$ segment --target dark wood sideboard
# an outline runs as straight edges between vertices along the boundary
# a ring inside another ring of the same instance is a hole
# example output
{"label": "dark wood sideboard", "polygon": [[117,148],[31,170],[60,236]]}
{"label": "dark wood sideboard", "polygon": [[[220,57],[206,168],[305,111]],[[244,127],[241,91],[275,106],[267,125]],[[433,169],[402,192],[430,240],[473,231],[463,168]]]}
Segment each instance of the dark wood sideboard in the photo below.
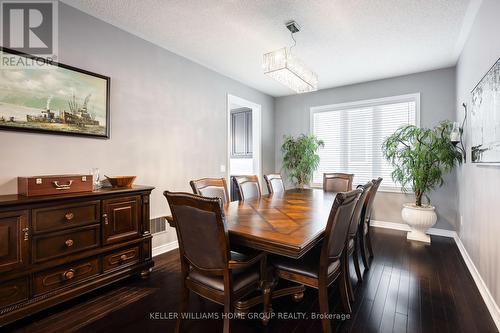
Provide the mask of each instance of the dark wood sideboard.
{"label": "dark wood sideboard", "polygon": [[134,275],[148,276],[154,264],[152,260],[152,238],[149,228],[150,194],[154,187],[136,186],[130,189],[104,189],[92,192],[38,197],[27,197],[16,195],[0,195],[0,327],[36,312],[124,278]]}

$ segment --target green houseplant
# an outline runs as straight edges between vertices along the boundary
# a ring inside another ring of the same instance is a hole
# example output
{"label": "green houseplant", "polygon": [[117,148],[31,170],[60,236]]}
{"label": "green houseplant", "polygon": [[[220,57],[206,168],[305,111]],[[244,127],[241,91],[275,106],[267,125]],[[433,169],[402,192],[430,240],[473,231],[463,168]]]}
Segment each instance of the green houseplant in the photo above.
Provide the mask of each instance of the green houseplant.
{"label": "green houseplant", "polygon": [[316,151],[320,148],[324,146],[324,142],[313,135],[309,135],[301,134],[300,136],[296,137],[285,135],[281,150],[283,154],[283,168],[288,176],[289,180],[294,183],[297,187],[302,188],[311,181],[312,174],[319,164],[320,158]]}
{"label": "green houseplant", "polygon": [[[402,214],[403,220],[409,224],[412,229],[407,238],[426,242],[430,242],[429,236],[425,234],[426,230],[436,223],[437,217],[434,207],[430,205],[429,193],[436,188],[444,185],[444,175],[451,171],[455,165],[462,162],[462,156],[449,139],[452,126],[450,121],[443,121],[432,129],[417,127],[413,125],[402,126],[382,143],[382,151],[385,158],[390,162],[394,169],[391,176],[395,182],[400,184],[404,192],[411,190],[415,195],[415,204],[404,204]],[[424,196],[427,200],[427,204],[423,204]]]}

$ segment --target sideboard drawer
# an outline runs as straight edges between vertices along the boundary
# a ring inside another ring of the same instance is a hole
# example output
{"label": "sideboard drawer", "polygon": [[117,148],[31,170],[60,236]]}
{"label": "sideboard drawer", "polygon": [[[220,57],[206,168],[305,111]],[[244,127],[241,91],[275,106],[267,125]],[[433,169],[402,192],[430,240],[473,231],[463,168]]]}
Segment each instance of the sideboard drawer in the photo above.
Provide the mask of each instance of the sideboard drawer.
{"label": "sideboard drawer", "polygon": [[34,233],[41,232],[61,230],[89,224],[95,224],[100,222],[100,200],[76,204],[71,204],[35,209],[32,212],[32,218],[34,230]]}
{"label": "sideboard drawer", "polygon": [[18,279],[4,282],[0,285],[0,308],[2,308],[19,302],[28,299],[28,282],[26,277]]}
{"label": "sideboard drawer", "polygon": [[43,235],[34,236],[33,241],[32,254],[33,262],[38,262],[66,255],[73,253],[98,247],[100,243],[100,225],[92,225],[73,229],[69,231],[54,233]]}
{"label": "sideboard drawer", "polygon": [[120,250],[108,255],[104,256],[103,263],[103,271],[107,271],[138,262],[140,258],[140,251],[138,246],[134,247]]}
{"label": "sideboard drawer", "polygon": [[99,274],[99,262],[97,258],[93,259],[60,266],[55,269],[45,271],[35,274],[34,279],[34,293],[35,295],[47,292],[52,290],[70,285],[82,280]]}

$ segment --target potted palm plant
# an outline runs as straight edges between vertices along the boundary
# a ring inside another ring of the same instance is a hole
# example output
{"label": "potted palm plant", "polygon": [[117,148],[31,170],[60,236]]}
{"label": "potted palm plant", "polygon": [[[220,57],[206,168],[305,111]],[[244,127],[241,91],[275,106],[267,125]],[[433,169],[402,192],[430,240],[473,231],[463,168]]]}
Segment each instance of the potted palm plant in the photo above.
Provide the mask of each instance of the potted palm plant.
{"label": "potted palm plant", "polygon": [[425,232],[436,223],[437,219],[435,208],[430,202],[429,193],[434,189],[444,184],[444,175],[452,170],[455,165],[462,162],[462,156],[449,139],[452,127],[452,123],[448,121],[443,121],[433,129],[421,128],[411,125],[402,126],[384,141],[382,147],[383,155],[391,164],[394,168],[392,175],[393,180],[401,186],[404,192],[411,190],[415,195],[415,202],[404,204],[402,211],[402,219],[410,226],[411,230],[407,235],[407,239],[430,243],[430,238]]}
{"label": "potted palm plant", "polygon": [[284,137],[284,142],[281,148],[283,155],[283,167],[290,181],[295,184],[295,187],[302,188],[311,181],[312,174],[319,164],[320,158],[316,151],[320,148],[324,146],[324,142],[313,135],[303,135],[296,137],[288,135]]}

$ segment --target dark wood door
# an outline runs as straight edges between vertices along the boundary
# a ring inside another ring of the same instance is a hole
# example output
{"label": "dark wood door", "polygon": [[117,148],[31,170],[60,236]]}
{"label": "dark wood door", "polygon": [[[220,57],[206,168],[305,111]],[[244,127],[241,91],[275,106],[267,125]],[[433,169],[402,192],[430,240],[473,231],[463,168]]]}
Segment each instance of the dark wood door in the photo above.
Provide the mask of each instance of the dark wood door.
{"label": "dark wood door", "polygon": [[28,226],[28,215],[27,211],[14,211],[10,212],[0,213],[0,272],[8,272],[22,267],[27,264],[28,256],[29,231]]}
{"label": "dark wood door", "polygon": [[122,241],[127,239],[139,237],[141,236],[140,224],[141,208],[141,196],[131,196],[105,200],[103,200],[103,243],[108,244]]}

